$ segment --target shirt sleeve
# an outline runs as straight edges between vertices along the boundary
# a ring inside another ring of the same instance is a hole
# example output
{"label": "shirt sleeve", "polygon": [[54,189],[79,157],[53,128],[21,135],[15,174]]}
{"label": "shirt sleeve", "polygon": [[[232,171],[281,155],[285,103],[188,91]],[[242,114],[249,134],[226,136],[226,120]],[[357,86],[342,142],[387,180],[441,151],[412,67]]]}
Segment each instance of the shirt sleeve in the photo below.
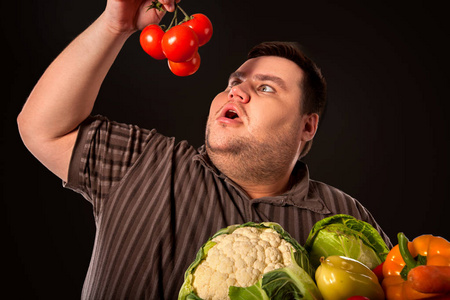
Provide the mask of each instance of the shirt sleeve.
{"label": "shirt sleeve", "polygon": [[137,126],[113,122],[102,116],[91,116],[80,125],[69,168],[68,181],[63,185],[81,194],[94,205],[94,210],[109,193],[112,187],[121,180],[137,160],[144,149],[156,132],[155,130],[151,130],[143,129]]}

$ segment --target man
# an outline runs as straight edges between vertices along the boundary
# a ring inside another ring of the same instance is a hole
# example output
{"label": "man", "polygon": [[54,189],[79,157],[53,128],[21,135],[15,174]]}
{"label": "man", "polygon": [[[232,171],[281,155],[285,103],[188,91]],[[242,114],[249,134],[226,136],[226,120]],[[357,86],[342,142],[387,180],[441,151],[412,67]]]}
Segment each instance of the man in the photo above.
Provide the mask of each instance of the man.
{"label": "man", "polygon": [[[307,153],[318,126],[319,118],[325,103],[325,83],[318,69],[294,45],[287,43],[265,43],[252,50],[248,59],[230,76],[227,88],[212,101],[206,129],[205,146],[197,150],[183,142],[175,144],[173,139],[165,137],[155,131],[110,121],[102,116],[90,116],[100,85],[129,35],[147,25],[161,21],[162,13],[153,10],[145,12],[150,1],[128,1],[108,0],[104,13],[60,54],[45,72],[30,95],[18,118],[19,129],[24,143],[39,160],[64,181],[66,186],[80,193],[93,204],[97,232],[92,257],[82,294],[82,299],[175,299],[182,282],[184,272],[205,240],[219,229],[236,223],[271,221],[280,223],[299,243],[304,243],[312,225],[317,221],[331,214],[346,213],[371,223],[383,234],[370,213],[353,198],[330,186],[309,179],[307,167],[298,159]],[[166,10],[174,10],[174,0],[162,1]]]}

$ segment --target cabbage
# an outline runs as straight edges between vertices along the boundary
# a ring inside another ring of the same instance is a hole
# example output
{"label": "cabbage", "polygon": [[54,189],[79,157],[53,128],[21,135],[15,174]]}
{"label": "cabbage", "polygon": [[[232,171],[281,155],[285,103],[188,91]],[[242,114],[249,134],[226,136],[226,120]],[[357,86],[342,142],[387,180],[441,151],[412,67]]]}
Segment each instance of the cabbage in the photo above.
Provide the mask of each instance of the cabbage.
{"label": "cabbage", "polygon": [[366,222],[357,219],[348,215],[340,214],[329,217],[317,222],[313,227],[306,241],[305,248],[308,251],[311,264],[316,268],[320,265],[320,259],[322,256],[327,257],[333,255],[343,256],[355,259],[364,264],[371,269],[375,268],[385,260],[389,249],[380,234],[373,226]]}
{"label": "cabbage", "polygon": [[238,228],[247,226],[265,229],[270,228],[276,231],[282,238],[293,246],[291,253],[292,263],[286,267],[274,270],[263,274],[262,278],[253,285],[249,287],[229,287],[229,296],[231,300],[240,299],[256,300],[275,299],[322,299],[319,291],[312,278],[314,278],[314,269],[309,262],[308,255],[305,249],[282,228],[279,224],[270,222],[260,223],[249,222],[244,224],[234,225],[221,229],[214,235],[200,248],[194,261],[185,272],[185,280],[179,292],[178,300],[183,300],[187,299],[196,300],[203,300],[196,295],[193,286],[193,275],[196,269],[207,256],[210,249],[216,245],[213,239],[222,234],[231,234]]}

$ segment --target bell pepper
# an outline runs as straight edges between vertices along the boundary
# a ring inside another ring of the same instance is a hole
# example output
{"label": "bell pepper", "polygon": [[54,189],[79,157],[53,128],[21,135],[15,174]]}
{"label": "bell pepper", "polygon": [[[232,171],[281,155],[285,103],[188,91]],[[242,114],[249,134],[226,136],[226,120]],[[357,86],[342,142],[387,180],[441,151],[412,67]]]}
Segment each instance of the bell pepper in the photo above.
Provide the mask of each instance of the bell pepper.
{"label": "bell pepper", "polygon": [[322,257],[320,260],[322,264],[317,268],[315,276],[316,282],[320,292],[325,300],[336,300],[347,299],[353,296],[362,296],[372,300],[384,300],[385,296],[382,288],[378,281],[377,276],[365,265],[354,259],[342,256],[333,255],[326,258]]}
{"label": "bell pepper", "polygon": [[444,238],[427,234],[416,237],[411,243],[403,233],[398,233],[398,245],[392,248],[388,254],[383,266],[383,274],[384,278],[382,284],[387,300],[410,300],[431,298],[441,295],[436,293],[423,293],[416,290],[412,287],[412,282],[407,280],[408,271],[420,265],[450,266],[450,243]]}

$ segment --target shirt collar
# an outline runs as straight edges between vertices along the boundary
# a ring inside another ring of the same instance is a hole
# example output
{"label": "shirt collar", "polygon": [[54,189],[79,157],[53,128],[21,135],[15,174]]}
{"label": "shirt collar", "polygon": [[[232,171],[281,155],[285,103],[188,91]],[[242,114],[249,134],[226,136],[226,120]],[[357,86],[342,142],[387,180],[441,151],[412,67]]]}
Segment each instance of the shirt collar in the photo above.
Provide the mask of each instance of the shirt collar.
{"label": "shirt collar", "polygon": [[[318,192],[311,184],[308,167],[304,162],[298,161],[293,170],[291,178],[292,182],[291,189],[282,195],[273,197],[266,197],[249,200],[253,203],[265,203],[279,206],[292,205],[303,209],[307,209],[320,214],[329,214],[331,212],[326,206],[324,201],[320,197]],[[198,154],[193,157],[193,159],[201,162],[203,166],[217,176],[224,179],[229,182],[232,181],[218,169],[214,166],[206,152],[205,146],[203,144],[198,150]],[[239,186],[238,190],[242,191]]]}

